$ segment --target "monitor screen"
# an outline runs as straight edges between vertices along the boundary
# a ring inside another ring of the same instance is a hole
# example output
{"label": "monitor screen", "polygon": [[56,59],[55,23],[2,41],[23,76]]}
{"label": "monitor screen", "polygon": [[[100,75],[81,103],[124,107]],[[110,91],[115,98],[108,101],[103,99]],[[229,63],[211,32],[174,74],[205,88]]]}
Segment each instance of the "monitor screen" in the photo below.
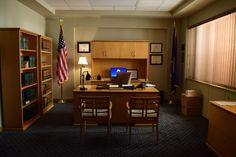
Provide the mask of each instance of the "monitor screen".
{"label": "monitor screen", "polygon": [[117,73],[122,72],[127,72],[127,69],[123,67],[112,67],[110,70],[110,76],[112,77],[116,77],[117,75]]}

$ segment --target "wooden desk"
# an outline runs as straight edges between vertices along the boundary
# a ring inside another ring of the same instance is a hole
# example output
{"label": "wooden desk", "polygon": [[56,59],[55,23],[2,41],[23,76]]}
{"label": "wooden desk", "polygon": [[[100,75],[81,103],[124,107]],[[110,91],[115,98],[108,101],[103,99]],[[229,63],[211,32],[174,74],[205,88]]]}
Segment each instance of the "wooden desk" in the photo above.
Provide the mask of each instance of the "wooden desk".
{"label": "wooden desk", "polygon": [[79,125],[80,123],[79,111],[78,106],[80,102],[80,96],[110,96],[111,100],[113,104],[112,113],[112,122],[115,123],[124,123],[127,121],[126,110],[126,102],[130,100],[128,99],[132,96],[145,96],[150,97],[157,96],[159,95],[159,91],[155,88],[154,87],[138,88],[133,90],[127,89],[96,89],[96,85],[86,85],[87,90],[81,91],[78,87],[73,90],[74,96],[74,125]]}
{"label": "wooden desk", "polygon": [[218,156],[227,157],[232,157],[236,156],[236,151],[235,147],[236,143],[236,135],[235,137],[236,131],[236,102],[218,101],[210,101],[208,118],[209,122],[208,127],[208,133],[207,144],[213,151],[217,153]]}

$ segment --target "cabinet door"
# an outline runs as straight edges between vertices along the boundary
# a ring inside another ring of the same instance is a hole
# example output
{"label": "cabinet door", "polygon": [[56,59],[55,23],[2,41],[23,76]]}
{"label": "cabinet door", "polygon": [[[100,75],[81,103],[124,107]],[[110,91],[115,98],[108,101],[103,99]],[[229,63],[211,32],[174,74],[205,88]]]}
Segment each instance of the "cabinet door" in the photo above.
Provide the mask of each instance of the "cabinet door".
{"label": "cabinet door", "polygon": [[148,42],[134,42],[135,46],[134,45],[135,49],[134,54],[134,58],[148,58],[149,45]]}
{"label": "cabinet door", "polygon": [[105,42],[92,42],[92,57],[95,58],[104,58],[105,57],[105,53],[106,49],[105,50],[106,46],[105,48]]}
{"label": "cabinet door", "polygon": [[121,52],[120,58],[135,58],[135,42],[120,42],[120,46]]}
{"label": "cabinet door", "polygon": [[120,42],[106,42],[105,45],[106,45],[106,49],[105,58],[120,58]]}
{"label": "cabinet door", "polygon": [[148,58],[148,42],[139,42],[130,41],[126,42],[122,42],[120,43],[121,51],[121,58],[138,59],[144,59]]}
{"label": "cabinet door", "polygon": [[92,54],[93,58],[119,58],[120,56],[120,47],[118,42],[106,42],[100,41],[102,42],[92,42]]}

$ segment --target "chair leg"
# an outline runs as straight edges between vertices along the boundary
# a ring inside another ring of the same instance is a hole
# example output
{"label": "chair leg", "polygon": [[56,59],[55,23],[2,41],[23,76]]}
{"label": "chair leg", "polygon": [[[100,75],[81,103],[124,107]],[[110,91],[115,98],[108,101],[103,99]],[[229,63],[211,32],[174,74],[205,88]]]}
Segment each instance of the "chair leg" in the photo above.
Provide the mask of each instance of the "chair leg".
{"label": "chair leg", "polygon": [[111,121],[109,119],[107,129],[107,136],[110,143],[111,135]]}
{"label": "chair leg", "polygon": [[157,142],[156,140],[157,144],[159,140],[159,127],[157,122],[156,124],[156,138]]}
{"label": "chair leg", "polygon": [[154,131],[154,123],[152,123],[152,134]]}
{"label": "chair leg", "polygon": [[83,121],[81,121],[80,126],[80,141],[82,144],[83,140]]}
{"label": "chair leg", "polygon": [[132,129],[132,125],[130,121],[129,124],[129,146],[131,143],[131,139]]}

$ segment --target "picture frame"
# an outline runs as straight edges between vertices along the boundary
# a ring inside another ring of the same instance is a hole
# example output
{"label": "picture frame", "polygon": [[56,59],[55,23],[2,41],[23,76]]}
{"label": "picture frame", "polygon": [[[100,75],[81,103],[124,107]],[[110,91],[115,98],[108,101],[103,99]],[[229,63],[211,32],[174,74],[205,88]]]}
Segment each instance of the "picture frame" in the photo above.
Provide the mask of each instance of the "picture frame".
{"label": "picture frame", "polygon": [[162,43],[150,43],[150,53],[162,53],[163,45]]}
{"label": "picture frame", "polygon": [[163,54],[150,54],[150,65],[162,65],[163,63]]}
{"label": "picture frame", "polygon": [[77,42],[77,53],[90,53],[90,42]]}
{"label": "picture frame", "polygon": [[138,69],[126,69],[128,70],[126,71],[131,73],[131,77],[130,75],[131,79],[138,79]]}

